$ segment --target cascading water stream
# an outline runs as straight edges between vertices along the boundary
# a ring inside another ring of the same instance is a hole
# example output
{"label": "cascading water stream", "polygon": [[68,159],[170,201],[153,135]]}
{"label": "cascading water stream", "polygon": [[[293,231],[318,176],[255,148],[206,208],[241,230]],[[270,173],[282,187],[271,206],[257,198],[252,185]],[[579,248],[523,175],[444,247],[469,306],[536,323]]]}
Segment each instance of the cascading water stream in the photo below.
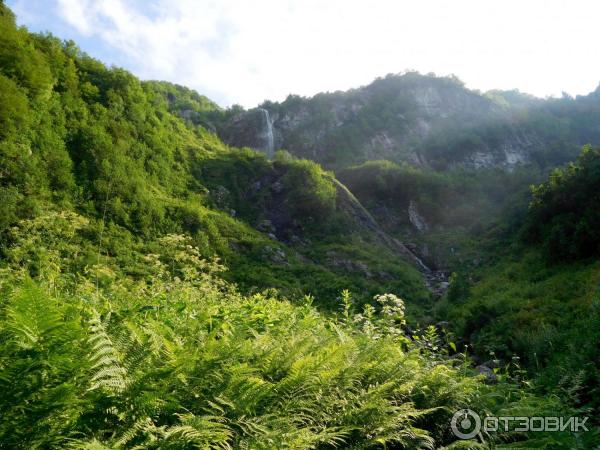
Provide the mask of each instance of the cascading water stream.
{"label": "cascading water stream", "polygon": [[274,148],[274,140],[273,127],[268,110],[261,108],[259,109],[262,111],[265,123],[265,135],[267,158],[272,159],[273,158],[275,149]]}

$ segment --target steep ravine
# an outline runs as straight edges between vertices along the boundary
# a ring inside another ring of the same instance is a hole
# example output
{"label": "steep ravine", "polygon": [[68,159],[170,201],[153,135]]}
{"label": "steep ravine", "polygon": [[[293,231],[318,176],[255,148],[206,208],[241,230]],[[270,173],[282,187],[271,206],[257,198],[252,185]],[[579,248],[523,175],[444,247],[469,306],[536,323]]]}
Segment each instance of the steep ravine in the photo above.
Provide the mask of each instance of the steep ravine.
{"label": "steep ravine", "polygon": [[337,197],[338,207],[343,209],[350,213],[356,221],[366,228],[372,231],[379,239],[383,243],[399,257],[412,263],[419,271],[422,275],[428,289],[436,295],[442,296],[448,287],[448,272],[430,268],[416,252],[408,247],[397,239],[390,236],[385,232],[373,217],[347,187],[337,180],[333,179],[337,189]]}

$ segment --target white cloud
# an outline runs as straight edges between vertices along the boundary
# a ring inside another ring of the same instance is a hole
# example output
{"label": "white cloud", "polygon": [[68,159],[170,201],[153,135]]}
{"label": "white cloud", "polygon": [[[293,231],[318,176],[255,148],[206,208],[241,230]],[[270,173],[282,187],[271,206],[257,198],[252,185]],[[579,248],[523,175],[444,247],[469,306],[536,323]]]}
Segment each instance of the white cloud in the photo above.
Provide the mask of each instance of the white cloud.
{"label": "white cloud", "polygon": [[93,31],[90,22],[90,17],[87,13],[86,3],[78,0],[58,0],[65,19],[68,22],[77,29],[77,31],[85,35],[90,35]]}
{"label": "white cloud", "polygon": [[376,1],[320,0],[157,0],[153,3],[118,0],[58,0],[62,18],[83,35],[96,37],[128,57],[128,68],[143,78],[164,79],[190,86],[224,104],[240,103],[251,107],[266,99],[280,100],[290,93],[311,95],[320,91],[346,89],[370,82],[375,77],[408,69],[445,74],[455,73],[475,89],[516,88],[543,96],[562,92],[584,93],[594,89],[600,77],[600,61],[596,56],[595,19],[600,16],[600,4],[594,1],[541,0],[490,2],[478,0],[382,0]]}

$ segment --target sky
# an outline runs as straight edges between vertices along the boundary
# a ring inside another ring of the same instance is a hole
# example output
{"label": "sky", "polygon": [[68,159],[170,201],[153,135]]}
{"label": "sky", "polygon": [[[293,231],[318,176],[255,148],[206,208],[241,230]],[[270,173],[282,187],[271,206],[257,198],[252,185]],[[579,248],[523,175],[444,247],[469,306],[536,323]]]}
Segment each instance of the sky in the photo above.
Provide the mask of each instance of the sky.
{"label": "sky", "polygon": [[281,101],[289,94],[308,96],[321,92],[349,89],[370,83],[375,78],[408,70],[445,75],[455,74],[471,89],[517,89],[540,97],[585,94],[597,88],[600,78],[597,20],[600,15],[600,2],[592,0],[224,0],[6,0],[6,4],[16,13],[18,23],[34,31],[48,31],[63,39],[73,39],[84,51],[108,64],[126,68],[141,78],[166,80],[193,88],[223,106],[234,104],[253,107],[266,100]]}

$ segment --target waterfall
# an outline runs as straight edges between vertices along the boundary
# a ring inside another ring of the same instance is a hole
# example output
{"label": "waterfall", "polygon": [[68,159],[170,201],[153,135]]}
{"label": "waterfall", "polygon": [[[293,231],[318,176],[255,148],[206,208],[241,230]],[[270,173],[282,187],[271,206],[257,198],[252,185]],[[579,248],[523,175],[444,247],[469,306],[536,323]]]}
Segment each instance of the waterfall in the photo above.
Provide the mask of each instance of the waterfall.
{"label": "waterfall", "polygon": [[265,139],[267,156],[270,160],[273,158],[275,149],[274,140],[273,127],[268,110],[261,108],[260,107],[260,111],[262,111],[265,123],[265,135],[264,133]]}

